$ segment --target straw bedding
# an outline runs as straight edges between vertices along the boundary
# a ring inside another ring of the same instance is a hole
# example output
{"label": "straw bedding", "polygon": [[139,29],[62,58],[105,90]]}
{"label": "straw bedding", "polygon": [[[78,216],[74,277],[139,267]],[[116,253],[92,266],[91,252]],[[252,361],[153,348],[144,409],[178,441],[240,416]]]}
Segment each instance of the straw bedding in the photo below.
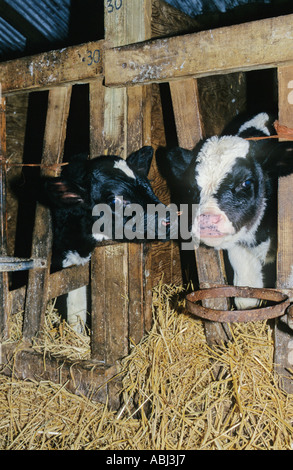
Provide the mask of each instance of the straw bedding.
{"label": "straw bedding", "polygon": [[[208,450],[212,449],[241,450],[291,449],[293,442],[293,397],[281,391],[273,373],[273,340],[271,327],[265,322],[234,324],[232,328],[233,341],[226,346],[210,349],[206,343],[202,322],[191,317],[184,311],[184,290],[182,286],[159,285],[153,292],[153,310],[154,322],[151,332],[137,345],[133,345],[130,355],[121,361],[125,374],[122,391],[123,404],[118,411],[110,411],[107,405],[95,403],[88,399],[70,394],[65,387],[48,382],[19,381],[0,375],[0,449],[49,449],[172,450]],[[48,311],[43,338],[36,341],[35,346],[38,350],[62,355],[67,354],[73,358],[87,358],[89,354],[89,341],[87,336],[74,334],[51,305]],[[14,315],[13,340],[16,341],[22,318]]]}

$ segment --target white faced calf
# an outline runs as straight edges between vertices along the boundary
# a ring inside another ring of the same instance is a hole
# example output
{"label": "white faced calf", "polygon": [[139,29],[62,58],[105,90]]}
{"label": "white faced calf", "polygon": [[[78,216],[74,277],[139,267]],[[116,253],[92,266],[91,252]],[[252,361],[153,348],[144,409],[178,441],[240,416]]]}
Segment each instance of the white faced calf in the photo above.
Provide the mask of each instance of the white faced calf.
{"label": "white faced calf", "polygon": [[[165,157],[169,166],[169,181],[178,202],[199,205],[191,226],[193,238],[199,237],[201,242],[210,247],[227,250],[229,259],[234,272],[234,285],[257,287],[264,287],[264,266],[274,261],[276,250],[277,189],[279,176],[285,176],[293,172],[293,143],[278,143],[277,139],[254,141],[247,141],[245,137],[270,135],[270,117],[265,113],[260,113],[242,125],[236,135],[213,136],[202,142],[192,151],[179,148],[172,149]],[[255,306],[257,301],[250,299],[237,299],[236,306],[241,309]]]}

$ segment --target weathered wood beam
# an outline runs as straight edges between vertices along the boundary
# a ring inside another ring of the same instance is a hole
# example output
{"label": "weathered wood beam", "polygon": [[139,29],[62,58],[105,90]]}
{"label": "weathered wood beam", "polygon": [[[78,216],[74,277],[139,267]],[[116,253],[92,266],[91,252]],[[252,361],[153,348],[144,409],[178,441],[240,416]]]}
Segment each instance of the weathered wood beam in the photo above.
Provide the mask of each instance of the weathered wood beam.
{"label": "weathered wood beam", "polygon": [[[292,187],[293,183],[293,174],[279,179],[278,204],[278,241],[277,264],[277,287],[282,290],[292,288],[292,277],[293,255],[292,239],[293,221],[292,199],[293,193]],[[288,393],[293,393],[293,382],[292,378],[293,358],[293,331],[286,324],[285,318],[277,319],[275,325],[275,339],[274,370],[279,376],[282,388]],[[278,70],[279,112],[279,123],[292,128],[293,124],[293,101],[292,97],[293,75],[293,67],[280,67]]]}
{"label": "weathered wood beam", "polygon": [[[171,94],[174,113],[179,145],[185,148],[193,149],[203,135],[203,128],[199,103],[197,82],[194,78],[170,83]],[[225,269],[222,252],[202,246],[195,248],[195,257],[200,288],[211,287],[218,284],[226,284],[226,280]],[[207,341],[210,346],[226,342],[229,337],[229,331],[227,325],[213,322],[206,321],[204,324]],[[205,305],[211,308],[224,309],[228,307],[226,299],[219,299],[218,303],[213,300],[206,301]]]}
{"label": "weathered wood beam", "polygon": [[[7,175],[6,173],[7,169],[5,164],[4,164],[6,156],[6,99],[0,96],[0,253],[3,257],[7,255],[7,213],[6,206],[7,184]],[[0,334],[2,339],[8,337],[9,333],[9,319],[8,321],[10,307],[9,296],[9,280],[7,271],[0,273]],[[0,86],[0,94],[1,92],[1,84]]]}
{"label": "weathered wood beam", "polygon": [[[85,360],[78,360],[73,362],[65,358],[57,358],[47,354],[43,355],[31,349],[26,349],[19,344],[17,352],[14,350],[15,346],[10,344],[4,344],[0,350],[0,356],[1,374],[21,380],[31,379],[34,380],[49,380],[64,386],[69,391],[78,395],[86,396],[93,400],[106,403],[107,399],[109,384],[115,382],[115,377],[119,372],[119,365],[115,364],[110,366],[96,362]],[[10,366],[13,362],[13,367]]]}
{"label": "weathered wood beam", "polygon": [[5,95],[21,92],[26,92],[47,89],[65,84],[86,83],[103,75],[103,57],[104,41],[91,42],[35,55],[0,63],[0,82],[2,82],[2,94]]}
{"label": "weathered wood beam", "polygon": [[127,86],[167,81],[189,77],[198,77],[274,67],[293,63],[293,15],[287,15],[278,17],[210,30],[197,33],[149,41],[111,49],[105,50],[105,85],[111,87]]}

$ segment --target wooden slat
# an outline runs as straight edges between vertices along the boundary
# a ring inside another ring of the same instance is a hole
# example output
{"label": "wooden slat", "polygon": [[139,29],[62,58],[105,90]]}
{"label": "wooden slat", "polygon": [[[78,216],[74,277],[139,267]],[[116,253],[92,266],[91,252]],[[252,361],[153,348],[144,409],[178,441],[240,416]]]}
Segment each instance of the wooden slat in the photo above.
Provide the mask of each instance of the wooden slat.
{"label": "wooden slat", "polygon": [[170,88],[175,119],[178,139],[178,144],[184,148],[191,149],[203,138],[203,131],[199,107],[198,92],[196,80],[192,79],[178,81],[174,82],[170,82]]}
{"label": "wooden slat", "polygon": [[93,158],[100,155],[104,153],[104,141],[103,137],[104,133],[104,112],[105,88],[103,85],[103,80],[97,79],[89,84],[89,95],[90,111],[89,109],[90,117],[90,128],[89,132],[90,144],[90,157]]}
{"label": "wooden slat", "polygon": [[[73,362],[65,358],[57,358],[39,353],[31,349],[26,349],[18,344],[17,352],[14,349],[15,345],[7,344],[2,346],[0,359],[0,363],[5,365],[1,367],[1,373],[7,376],[12,376],[16,379],[24,380],[29,379],[40,381],[41,380],[45,381],[49,380],[64,386],[71,392],[103,403],[107,403],[109,383],[115,382],[115,375],[119,374],[119,366],[115,364],[110,366],[85,360],[75,361]],[[117,408],[118,404],[112,403]]]}
{"label": "wooden slat", "polygon": [[[195,79],[187,79],[182,81],[170,82],[170,86],[173,106],[179,145],[185,148],[192,149],[203,136],[203,132],[200,114],[198,95],[197,83]],[[195,251],[197,270],[200,287],[210,287],[216,284],[226,284],[225,271],[222,254],[213,249],[200,246]],[[205,329],[207,341],[211,345],[227,341],[228,330],[226,325],[222,325],[215,322],[205,322]],[[224,299],[219,299],[216,309],[227,309],[227,301]],[[205,304],[210,307],[215,308],[210,301]]]}
{"label": "wooden slat", "polygon": [[103,75],[103,55],[104,41],[96,41],[39,54],[5,62],[0,64],[0,81],[3,85],[3,95],[6,95],[18,92],[24,92],[47,89],[65,84],[86,83]]}
{"label": "wooden slat", "polygon": [[[277,287],[281,289],[292,288],[293,247],[292,241],[293,225],[293,212],[292,208],[293,190],[293,175],[279,179],[278,208],[278,242],[277,265]],[[275,352],[274,356],[275,370],[279,375],[281,379],[282,387],[289,393],[293,393],[293,382],[292,378],[293,360],[293,331],[286,327],[283,321],[277,320],[275,326]],[[282,67],[278,69],[279,99],[279,122],[281,124],[293,128],[293,101],[292,97],[293,79],[293,66],[289,67]]]}
{"label": "wooden slat", "polygon": [[[89,284],[90,279],[89,268],[89,264],[82,266],[73,266],[54,273],[50,274],[48,281],[48,287],[47,294],[48,300],[64,295],[73,290]],[[11,308],[11,313],[15,314],[25,309],[26,286],[22,287],[8,292],[9,293]]]}
{"label": "wooden slat", "polygon": [[[47,297],[48,281],[50,268],[52,241],[52,233],[50,221],[50,210],[38,203],[36,210],[34,231],[33,235],[32,258],[37,257],[48,259],[48,268],[44,269],[34,269],[29,272],[29,276],[23,328],[23,336],[26,340],[30,340],[41,328],[44,318],[47,301]],[[48,106],[43,151],[42,162],[48,165],[62,161],[63,151],[66,132],[67,119],[69,111],[71,92],[71,87],[61,87],[52,89],[49,93]],[[42,173],[48,176],[56,176],[60,170],[45,169]]]}
{"label": "wooden slat", "polygon": [[[128,280],[128,300],[129,336],[130,340],[137,344],[141,339],[145,331],[145,299],[144,295],[145,279],[144,244],[135,244],[129,243],[127,247],[128,249],[128,269],[129,273]],[[127,132],[127,154],[137,150],[144,145],[151,145],[151,86],[143,86],[127,90],[127,120],[126,124]],[[150,37],[150,29],[144,32]],[[145,16],[143,15],[141,20],[145,21]],[[150,4],[150,2],[145,2],[145,6]],[[146,30],[149,25],[144,26]]]}
{"label": "wooden slat", "polygon": [[[92,292],[96,303],[93,307],[95,312],[92,316],[93,335],[95,339],[92,343],[92,354],[94,358],[104,359],[107,363],[111,363],[128,353],[129,343],[129,335],[133,335],[135,340],[141,339],[143,320],[143,295],[142,246],[130,247],[125,244],[104,248],[97,248],[92,258]],[[104,94],[103,138],[101,143],[95,143],[96,136],[91,141],[91,155],[97,154],[96,150],[104,146],[102,153],[115,154],[126,158],[131,151],[136,150],[141,146],[143,133],[141,129],[144,125],[150,129],[150,111],[148,119],[149,124],[146,126],[146,116],[143,116],[145,109],[145,90],[141,89],[128,95],[126,88],[121,89],[104,89]],[[151,0],[135,0],[130,3],[124,1],[120,8],[109,8],[109,2],[105,2],[105,30],[107,43],[113,45],[121,45],[143,40],[150,36]],[[91,113],[93,122],[101,122],[100,113],[92,102]],[[97,98],[97,94],[92,94],[91,99]]]}
{"label": "wooden slat", "polygon": [[[112,246],[98,246],[92,254],[91,262],[91,356],[93,360],[103,361],[108,364],[112,364],[118,359],[126,355],[128,351],[128,281],[127,258],[127,245],[116,244]],[[117,94],[111,90],[106,90],[101,81],[97,81],[90,84],[90,156],[94,157],[103,154],[109,154],[126,155],[126,147],[125,120],[126,90],[119,90]],[[111,395],[111,401],[115,397]]]}
{"label": "wooden slat", "polygon": [[[108,362],[108,353],[107,346],[108,342],[107,319],[107,315],[105,301],[106,294],[105,289],[105,249],[99,245],[93,252],[91,258],[91,313],[91,355],[92,359],[104,362]],[[104,121],[105,99],[105,87],[100,79],[90,83],[89,90],[90,112],[90,157],[93,158],[104,153]]]}
{"label": "wooden slat", "polygon": [[90,277],[89,270],[89,262],[85,266],[73,266],[54,273],[50,274],[48,281],[48,290],[47,292],[48,300],[58,297],[81,287],[89,284]]}
{"label": "wooden slat", "polygon": [[91,269],[92,295],[94,305],[92,306],[91,343],[92,359],[103,361],[107,364],[112,364],[118,359],[128,354],[128,285],[127,244],[120,244],[107,247],[97,247],[95,251]]}
{"label": "wooden slat", "polygon": [[[6,103],[5,98],[1,96],[1,83],[0,85],[0,253],[3,257],[7,255],[7,212],[6,208],[7,184],[6,167],[5,163],[6,155]],[[8,320],[10,311],[9,292],[9,287],[8,272],[0,273],[0,330],[1,340],[9,336],[9,324]]]}
{"label": "wooden slat", "polygon": [[268,68],[293,63],[293,15],[288,15],[257,21],[191,34],[163,39],[111,49],[105,51],[105,81],[107,86],[127,86],[180,79],[192,76],[196,78],[211,75]]}

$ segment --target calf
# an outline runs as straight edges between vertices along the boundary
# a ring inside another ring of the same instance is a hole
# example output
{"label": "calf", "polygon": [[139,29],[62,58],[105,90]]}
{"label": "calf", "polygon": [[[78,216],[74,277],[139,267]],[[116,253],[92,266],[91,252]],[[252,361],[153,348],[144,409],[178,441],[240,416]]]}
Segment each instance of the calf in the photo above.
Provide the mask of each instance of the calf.
{"label": "calf", "polygon": [[[148,211],[149,205],[160,205],[164,207],[154,193],[147,177],[153,155],[153,147],[144,147],[138,151],[133,153],[125,160],[117,156],[103,156],[88,160],[86,155],[77,155],[63,171],[61,177],[45,179],[44,185],[47,202],[51,209],[53,222],[53,251],[52,264],[56,267],[68,267],[72,265],[82,265],[88,262],[92,251],[97,244],[103,240],[118,238],[121,241],[127,241],[140,242],[145,241],[151,231],[151,239],[169,240],[171,234],[170,225],[170,217],[167,211]],[[68,323],[76,322],[77,311],[84,323],[86,318],[85,301],[86,292],[84,288],[71,292],[68,299],[68,310],[74,309],[74,313],[68,316]],[[135,211],[139,208],[140,220],[138,214],[133,222]],[[142,230],[136,230],[139,223]],[[124,230],[128,225],[128,232]]]}
{"label": "calf", "polygon": [[[234,285],[261,287],[266,286],[263,269],[275,260],[276,251],[277,197],[278,177],[287,175],[293,172],[293,144],[286,142],[280,143],[275,139],[270,139],[254,141],[246,140],[246,137],[259,136],[269,136],[272,132],[272,120],[268,114],[260,113],[242,124],[234,135],[214,136],[203,141],[192,152],[179,147],[169,150],[165,156],[165,163],[168,167],[170,185],[177,200],[188,205],[199,205],[191,222],[191,230],[193,238],[210,247],[227,250],[229,260],[234,272]],[[234,299],[238,309],[249,308],[258,305],[255,299]]]}

